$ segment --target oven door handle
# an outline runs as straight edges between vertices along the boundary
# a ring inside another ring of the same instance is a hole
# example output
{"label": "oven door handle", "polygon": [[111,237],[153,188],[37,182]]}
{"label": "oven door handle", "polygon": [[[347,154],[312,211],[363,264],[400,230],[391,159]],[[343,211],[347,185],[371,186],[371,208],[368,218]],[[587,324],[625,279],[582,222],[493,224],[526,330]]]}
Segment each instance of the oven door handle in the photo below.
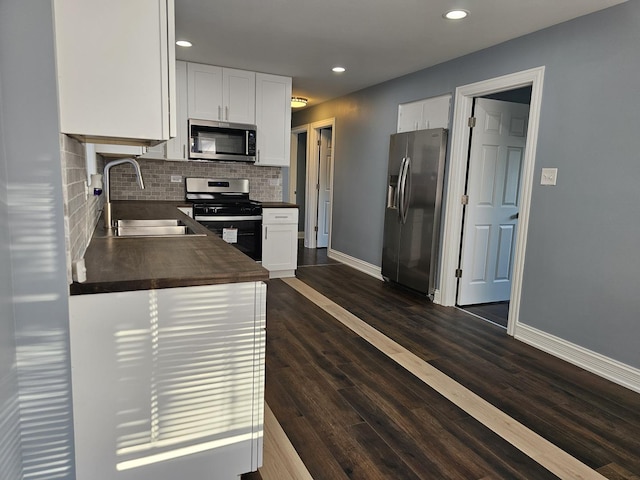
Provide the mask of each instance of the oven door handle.
{"label": "oven door handle", "polygon": [[232,221],[251,221],[262,220],[262,215],[252,216],[215,216],[197,215],[193,218],[197,221],[209,222]]}

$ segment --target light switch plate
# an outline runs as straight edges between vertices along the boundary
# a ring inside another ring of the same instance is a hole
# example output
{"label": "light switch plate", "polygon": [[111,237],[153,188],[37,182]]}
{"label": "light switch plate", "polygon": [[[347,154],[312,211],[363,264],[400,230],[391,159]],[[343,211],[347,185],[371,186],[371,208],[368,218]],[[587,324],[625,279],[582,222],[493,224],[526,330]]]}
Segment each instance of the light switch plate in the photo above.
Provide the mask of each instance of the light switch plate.
{"label": "light switch plate", "polygon": [[542,168],[541,181],[541,185],[556,185],[557,180],[558,168]]}

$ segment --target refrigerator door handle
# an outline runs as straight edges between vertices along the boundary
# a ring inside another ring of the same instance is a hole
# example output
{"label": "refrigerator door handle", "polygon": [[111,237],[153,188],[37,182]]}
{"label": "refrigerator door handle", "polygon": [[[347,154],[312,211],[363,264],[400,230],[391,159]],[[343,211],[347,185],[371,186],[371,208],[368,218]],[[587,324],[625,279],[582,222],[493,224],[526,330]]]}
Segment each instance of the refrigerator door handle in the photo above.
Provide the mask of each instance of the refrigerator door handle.
{"label": "refrigerator door handle", "polygon": [[405,202],[405,186],[406,162],[407,158],[403,157],[399,171],[398,184],[398,203],[397,201],[398,209],[398,218],[402,223],[404,216],[403,210]]}
{"label": "refrigerator door handle", "polygon": [[404,166],[406,158],[402,156],[402,160],[400,163],[400,167],[398,170],[398,185],[396,189],[396,196],[394,204],[398,207],[398,220],[402,221],[402,204],[404,196],[403,191],[404,193],[404,186],[402,181],[404,173]]}
{"label": "refrigerator door handle", "polygon": [[408,213],[408,209],[411,196],[411,157],[406,157],[405,165],[404,180],[403,196],[402,215],[402,223],[405,224],[407,219]]}

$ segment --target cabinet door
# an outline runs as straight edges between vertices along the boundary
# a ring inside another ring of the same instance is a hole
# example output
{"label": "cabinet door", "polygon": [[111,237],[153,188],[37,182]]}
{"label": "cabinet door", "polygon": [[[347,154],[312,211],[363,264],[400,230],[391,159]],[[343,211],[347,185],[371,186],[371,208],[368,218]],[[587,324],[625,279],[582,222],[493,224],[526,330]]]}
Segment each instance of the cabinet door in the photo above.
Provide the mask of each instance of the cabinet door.
{"label": "cabinet door", "polygon": [[170,160],[187,160],[188,125],[187,106],[187,66],[186,62],[176,61],[176,107],[177,127],[176,136],[170,140],[149,148],[140,158]]}
{"label": "cabinet door", "polygon": [[263,430],[265,322],[266,293],[264,284],[255,282],[75,296],[70,297],[70,339],[77,480],[139,480],[210,479],[214,470],[214,478],[237,478],[242,473],[257,469],[260,465]]}
{"label": "cabinet door", "polygon": [[174,70],[175,66],[174,23],[174,0],[115,0],[106,2],[102,0],[54,0],[55,46],[60,126],[61,132],[71,135],[83,141],[98,143],[123,143],[134,145],[148,145],[151,141],[166,140],[175,135],[175,122],[172,118],[175,98]]}
{"label": "cabinet door", "polygon": [[176,61],[176,91],[177,97],[176,101],[177,111],[177,128],[176,137],[168,141],[166,144],[165,158],[169,160],[187,160],[188,156],[187,148],[188,142],[188,117],[187,74],[187,66],[186,62]]}
{"label": "cabinet door", "polygon": [[424,129],[441,128],[448,128],[451,95],[447,94],[438,97],[434,97],[410,103],[400,104],[398,108],[398,122],[397,133]]}
{"label": "cabinet door", "polygon": [[194,119],[211,120],[216,121],[222,119],[223,96],[223,71],[222,67],[193,63],[187,63],[188,90],[188,117]]}
{"label": "cabinet door", "polygon": [[255,124],[255,72],[225,68],[223,70],[223,116],[222,120],[236,123]]}
{"label": "cabinet door", "polygon": [[257,143],[258,148],[256,165],[273,166],[289,166],[291,121],[291,109],[290,105],[291,91],[291,78],[257,73],[256,78],[256,109]]}
{"label": "cabinet door", "polygon": [[287,224],[273,224],[269,225],[263,224],[262,266],[271,271],[292,271],[296,269],[297,265],[297,225]]}

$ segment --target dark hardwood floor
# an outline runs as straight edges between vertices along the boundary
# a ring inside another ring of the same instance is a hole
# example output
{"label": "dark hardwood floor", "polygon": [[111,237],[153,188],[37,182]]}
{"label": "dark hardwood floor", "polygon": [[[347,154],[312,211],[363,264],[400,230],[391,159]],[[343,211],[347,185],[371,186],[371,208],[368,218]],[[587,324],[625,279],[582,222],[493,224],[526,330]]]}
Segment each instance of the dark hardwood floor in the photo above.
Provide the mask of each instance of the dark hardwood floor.
{"label": "dark hardwood floor", "polygon": [[[543,479],[555,476],[405,370],[280,280],[269,280],[267,291],[267,363],[266,400],[314,479],[468,479],[501,478]],[[321,267],[298,268],[296,276],[469,389],[608,478],[628,479],[640,476],[640,396],[506,336],[505,330],[458,310],[434,305],[424,298],[382,282],[340,264],[326,264]]]}
{"label": "dark hardwood floor", "polygon": [[494,323],[505,328],[507,328],[509,308],[509,302],[496,302],[494,303],[488,303],[459,307],[464,310]]}

